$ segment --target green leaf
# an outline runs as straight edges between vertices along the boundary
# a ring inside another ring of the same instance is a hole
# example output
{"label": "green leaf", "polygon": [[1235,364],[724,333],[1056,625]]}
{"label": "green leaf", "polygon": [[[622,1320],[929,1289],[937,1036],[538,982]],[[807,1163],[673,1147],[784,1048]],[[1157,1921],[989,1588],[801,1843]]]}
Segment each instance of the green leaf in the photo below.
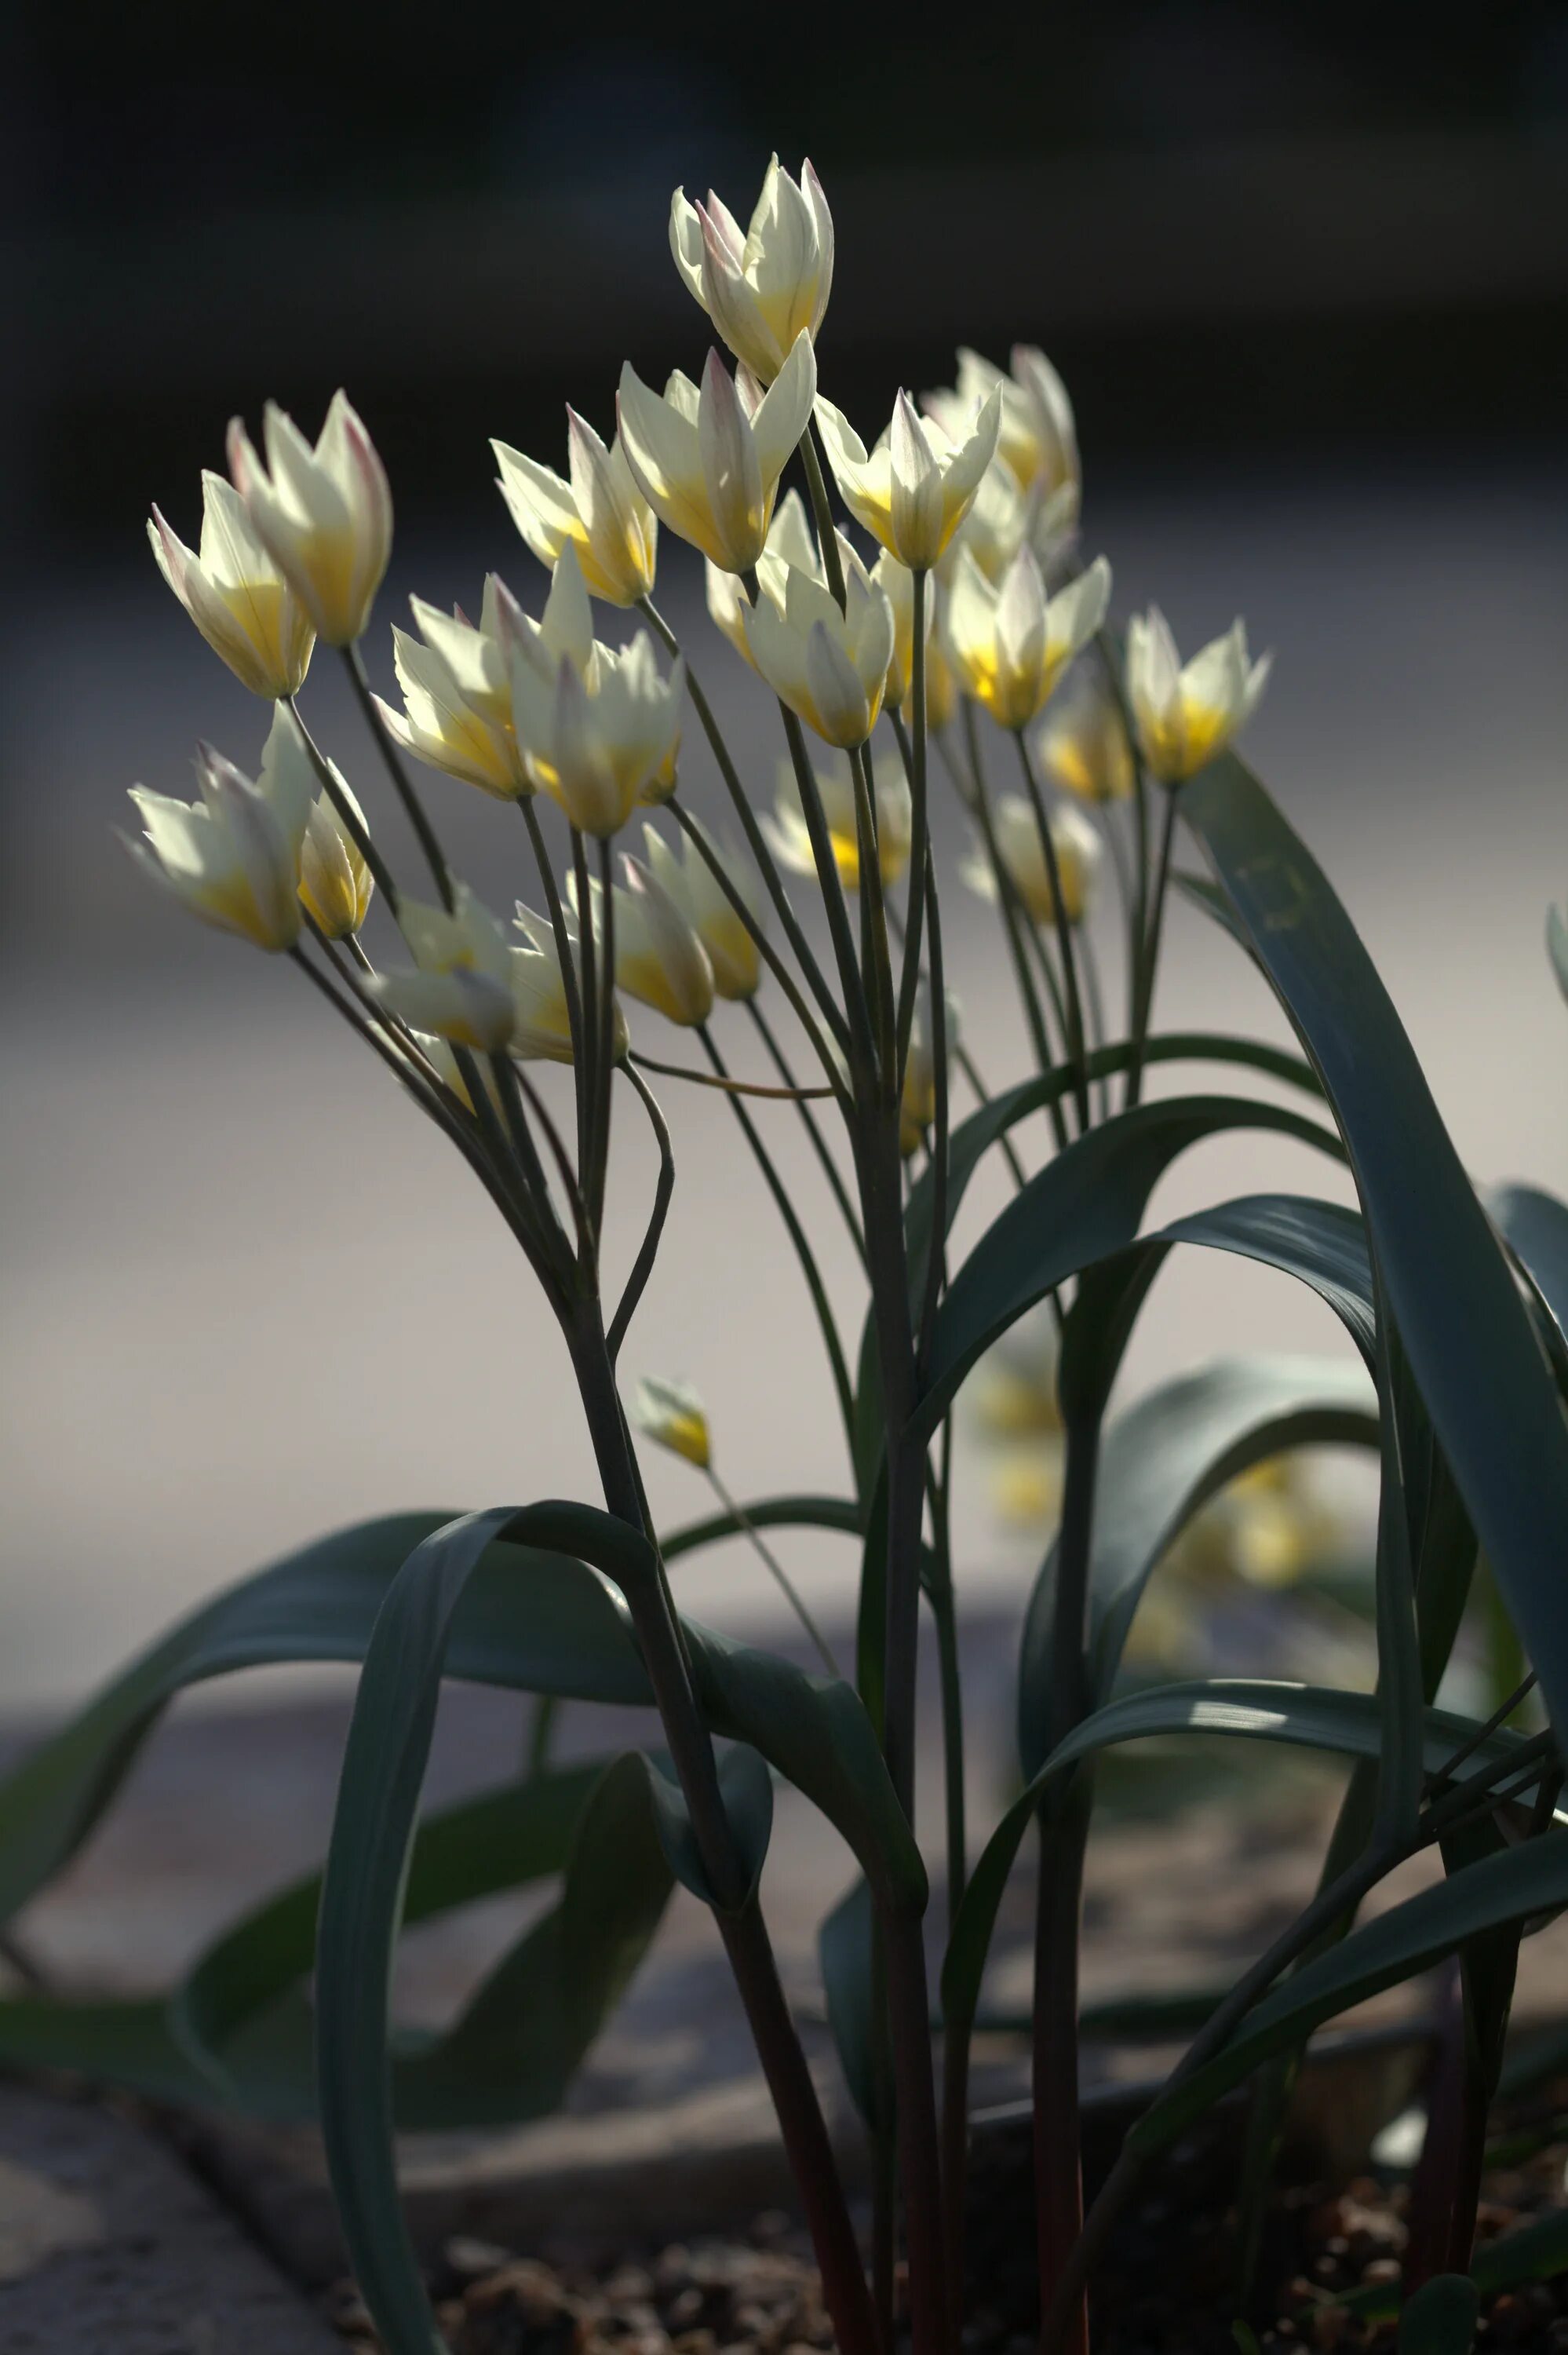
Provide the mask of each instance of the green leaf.
{"label": "green leaf", "polygon": [[1001,1212],[955,1275],[938,1316],[930,1379],[914,1421],[921,1432],[932,1431],[972,1364],[1024,1311],[1085,1266],[1124,1250],[1132,1241],[1154,1185],[1181,1153],[1208,1137],[1243,1127],[1277,1132],[1337,1156],[1339,1142],[1318,1124],[1277,1105],[1230,1097],[1184,1097],[1143,1103],[1087,1131],[1036,1174]]}
{"label": "green leaf", "polygon": [[[1376,1695],[1268,1681],[1207,1678],[1124,1695],[1097,1710],[1058,1745],[1007,1810],[976,1861],[949,1941],[940,1978],[948,2034],[968,2034],[972,2023],[998,1911],[1019,1847],[1052,1785],[1079,1762],[1116,1744],[1159,1736],[1191,1734],[1260,1739],[1372,1760],[1380,1753],[1381,1722]],[[1424,1713],[1424,1753],[1428,1771],[1438,1773],[1476,1730],[1473,1721],[1431,1708]],[[1475,1748],[1476,1767],[1506,1763],[1520,1746],[1522,1736],[1499,1732]]]}
{"label": "green leaf", "polygon": [[819,1931],[819,1955],[829,2023],[844,2078],[859,2115],[869,2123],[874,2120],[877,2107],[874,2044],[878,2026],[873,1962],[874,1915],[869,1886],[862,1875],[824,1918]]}
{"label": "green leaf", "polygon": [[[563,1870],[584,1808],[603,1771],[604,1762],[597,1760],[501,1786],[435,1814],[418,1826],[401,1916],[408,1924]],[[322,1875],[312,1872],[281,1890],[208,1945],[171,1999],[169,2026],[192,2057],[230,2099],[238,2093],[220,2056],[238,2032],[306,1978],[313,1965]]]}
{"label": "green leaf", "polygon": [[[1362,1367],[1319,1359],[1259,1356],[1223,1360],[1162,1386],[1131,1407],[1107,1429],[1102,1446],[1097,1518],[1090,1563],[1086,1642],[1094,1694],[1107,1697],[1136,1612],[1150,1578],[1175,1539],[1202,1505],[1249,1465],[1293,1445],[1331,1441],[1375,1447],[1379,1433],[1372,1394]],[[1052,1665],[1056,1550],[1053,1545],[1031,1595],[1025,1616],[1018,1689],[1020,1749],[1025,1774],[1034,1774],[1044,1758]]]}
{"label": "green leaf", "polygon": [[[488,1547],[526,1517],[502,1508],[466,1516],[429,1535],[411,1553],[390,1588],[371,1635],[350,1725],[321,1898],[316,1957],[317,2064],[320,2120],[329,2172],[350,2259],[368,2310],[393,2355],[440,2346],[398,2199],[393,2151],[389,1984],[440,1684],[458,1606]],[[641,1760],[610,1768],[583,1820],[596,1828],[609,1810],[614,1820],[594,1890],[612,1919],[588,1922],[569,1886],[541,1937],[526,1938],[480,1992],[462,2026],[494,2067],[495,2026],[511,2030],[508,2076],[534,2065],[541,2103],[556,2105],[564,2060],[581,2051],[645,1943],[646,1918],[662,1913],[671,1878],[662,1837],[652,1870],[638,1830],[657,1824],[653,1784]],[[464,2035],[450,2039],[436,2067],[464,2071]]]}
{"label": "green leaf", "polygon": [[1568,923],[1560,909],[1554,904],[1549,909],[1546,924],[1546,943],[1549,957],[1561,992],[1568,1000]]}
{"label": "green leaf", "polygon": [[1346,913],[1315,861],[1243,762],[1225,753],[1181,788],[1180,805],[1319,1075],[1344,1136],[1393,1319],[1444,1452],[1539,1677],[1554,1724],[1568,1711],[1568,1616],[1561,1609],[1563,1529],[1568,1528],[1568,1430],[1544,1355],[1499,1245],[1455,1150],[1392,1002]]}
{"label": "green leaf", "polygon": [[[422,1514],[386,1517],[318,1541],[250,1578],[190,1615],[0,1782],[0,1918],[16,1910],[66,1862],[99,1818],[160,1713],[181,1689],[207,1678],[272,1662],[362,1659],[387,1591],[411,1548],[452,1517]],[[653,1556],[636,1531],[589,1507],[551,1501],[511,1517],[512,1539],[493,1542],[464,1590],[450,1633],[446,1668],[451,1678],[611,1704],[648,1707],[652,1698],[623,1601],[606,1579],[651,1577]],[[757,1747],[827,1814],[875,1879],[887,1859],[889,1896],[912,1903],[924,1875],[864,1712],[852,1689],[684,1622],[713,1730]]]}
{"label": "green leaf", "polygon": [[[199,1682],[245,1669],[286,1662],[358,1662],[388,1586],[412,1548],[451,1518],[450,1513],[408,1513],[380,1518],[322,1539],[248,1578],[181,1621],[63,1727],[37,1746],[0,1783],[0,1919],[7,1918],[70,1859],[109,1805],[148,1733],[175,1695]],[[452,1676],[601,1702],[647,1706],[652,1697],[620,1598],[578,1560],[497,1549],[467,1593],[448,1659]]]}
{"label": "green leaf", "polygon": [[1568,1207],[1543,1190],[1524,1185],[1513,1185],[1499,1188],[1489,1199],[1489,1209],[1520,1267],[1523,1270],[1543,1316],[1545,1343],[1555,1360],[1560,1380],[1568,1380]]}
{"label": "green leaf", "polygon": [[1355,1927],[1339,1945],[1308,1961],[1260,2000],[1220,2053],[1161,2094],[1128,2138],[1142,2156],[1162,2149],[1224,2093],[1245,2077],[1270,2054],[1294,2043],[1330,2018],[1443,1959],[1478,1935],[1568,1905],[1568,1835],[1555,1831],[1485,1859]]}
{"label": "green leaf", "polygon": [[[1022,1120],[1064,1098],[1074,1085],[1073,1074],[1065,1066],[1001,1092],[954,1127],[949,1141],[947,1226],[949,1232],[969,1182],[985,1154]],[[1318,1095],[1321,1092],[1310,1065],[1297,1056],[1244,1038],[1211,1033],[1184,1033],[1159,1036],[1147,1042],[1146,1060],[1149,1064],[1180,1060],[1214,1061],[1255,1069],[1278,1081]],[[863,1328],[856,1379],[853,1453],[858,1492],[868,1504],[880,1471],[884,1439],[882,1399],[874,1324],[869,1312]],[[913,1186],[905,1214],[912,1303],[920,1300],[935,1201],[934,1175],[928,1168]],[[1127,1042],[1096,1051],[1086,1060],[1089,1078],[1108,1077],[1128,1066],[1133,1051]],[[1338,1153],[1338,1142],[1317,1134],[1328,1150]]]}
{"label": "green leaf", "polygon": [[1474,2282],[1465,2275],[1446,2275],[1434,2277],[1414,2293],[1402,2310],[1397,2342],[1399,2355],[1470,2355],[1479,2308],[1479,2294]]}

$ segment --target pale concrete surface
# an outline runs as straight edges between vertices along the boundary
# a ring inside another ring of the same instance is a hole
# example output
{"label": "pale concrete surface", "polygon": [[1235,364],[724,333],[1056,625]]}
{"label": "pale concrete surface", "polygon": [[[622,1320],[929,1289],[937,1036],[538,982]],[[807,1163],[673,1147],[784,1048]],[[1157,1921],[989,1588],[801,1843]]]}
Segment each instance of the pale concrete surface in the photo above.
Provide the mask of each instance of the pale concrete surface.
{"label": "pale concrete surface", "polygon": [[0,2344],[8,2355],[327,2355],[340,2342],[234,2221],[158,2137],[116,2111],[0,2083]]}

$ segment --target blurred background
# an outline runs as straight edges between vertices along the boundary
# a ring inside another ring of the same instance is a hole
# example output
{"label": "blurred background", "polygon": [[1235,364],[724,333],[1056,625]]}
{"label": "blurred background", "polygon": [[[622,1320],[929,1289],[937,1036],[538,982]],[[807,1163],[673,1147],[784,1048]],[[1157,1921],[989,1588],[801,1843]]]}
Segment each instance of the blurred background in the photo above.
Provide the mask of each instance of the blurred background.
{"label": "blurred background", "polygon": [[[708,338],[667,254],[669,192],[715,187],[745,218],[771,149],[817,164],[838,226],[836,288],[820,347],[822,384],[871,441],[897,388],[950,381],[955,344],[1042,343],[1068,380],[1085,451],[1085,552],[1110,555],[1120,611],[1157,596],[1189,648],[1244,614],[1277,665],[1248,748],[1363,927],[1477,1177],[1568,1182],[1567,1026],[1540,945],[1545,902],[1568,893],[1568,14],[1546,5],[1464,11],[1080,0],[948,27],[939,44],[732,13],[709,44],[671,18],[440,21],[431,11],[116,11],[79,4],[11,18],[0,89],[5,320],[0,353],[0,541],[6,657],[0,741],[4,1294],[0,1707],[52,1705],[80,1693],[181,1606],[326,1525],[378,1508],[593,1491],[561,1350],[523,1266],[462,1168],[287,968],[197,928],[147,891],[113,842],[130,783],[185,793],[198,735],[254,768],[265,716],[202,645],[156,574],[143,530],[151,499],[194,541],[202,465],[220,465],[227,418],[278,398],[313,435],[334,386],[346,384],[387,462],[399,528],[369,667],[390,691],[389,623],[410,591],[472,606],[492,567],[535,605],[546,585],[493,490],[491,434],[562,466],[568,397],[608,435],[619,367],[698,371]],[[666,1251],[623,1362],[694,1379],[711,1400],[720,1465],[742,1494],[844,1479],[819,1347],[792,1261],[723,1103],[669,1082],[680,1179]],[[1171,1268],[1148,1312],[1128,1389],[1227,1348],[1342,1346],[1325,1312],[1255,1271],[1206,1261]],[[666,534],[660,596],[693,645],[760,799],[781,746],[762,695],[702,622],[700,567]],[[1278,1032],[1277,1018],[1226,942],[1180,908],[1171,922],[1161,1018]],[[950,960],[969,1039],[989,1077],[1021,1075],[1024,1051],[990,911],[954,889]],[[496,909],[530,886],[514,815],[432,775],[426,798],[459,862]],[[959,1520],[966,1591],[1000,1608],[1020,1595],[1041,1535],[1002,1527],[980,1463]],[[1283,1146],[1234,1146],[1194,1157],[1155,1205],[1171,1210],[1262,1186],[1322,1184]],[[339,676],[319,655],[304,708],[414,872]],[[728,1551],[682,1567],[683,1593],[704,1616],[756,1626],[775,1606],[755,1562]],[[852,1334],[861,1314],[851,1267],[787,1107],[762,1108],[813,1223]],[[848,1618],[853,1557],[821,1539],[789,1558],[824,1616]],[[622,1265],[641,1230],[652,1167],[629,1116],[614,1209]],[[705,1508],[696,1476],[670,1462],[652,1468],[664,1516]],[[694,741],[688,796],[716,808],[716,779]],[[687,1060],[674,1034],[636,1013],[648,1051]],[[945,801],[939,839],[956,856],[963,827]]]}

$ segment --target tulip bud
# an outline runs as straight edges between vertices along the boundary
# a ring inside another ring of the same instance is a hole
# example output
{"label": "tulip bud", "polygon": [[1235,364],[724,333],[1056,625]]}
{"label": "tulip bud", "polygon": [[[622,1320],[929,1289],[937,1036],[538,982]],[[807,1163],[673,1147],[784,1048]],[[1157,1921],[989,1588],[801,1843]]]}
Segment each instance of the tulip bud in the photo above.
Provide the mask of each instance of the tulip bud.
{"label": "tulip bud", "polygon": [[592,427],[568,407],[569,481],[499,441],[491,442],[501,470],[498,485],[514,520],[531,550],[546,565],[554,567],[567,545],[574,546],[588,591],[595,596],[618,606],[631,606],[652,592],[655,571],[658,522],[632,476],[619,432],[608,449]]}
{"label": "tulip bud", "polygon": [[228,432],[229,472],[258,537],[328,646],[344,647],[362,636],[389,559],[392,535],[391,498],[384,468],[363,423],[341,389],[334,396],[322,433],[313,450],[285,412],[270,402],[264,412],[265,468],[239,421],[232,420]]}
{"label": "tulip bud", "polygon": [[772,155],[748,231],[743,232],[728,208],[711,191],[706,205],[693,206],[679,188],[671,201],[670,241],[677,270],[732,353],[766,385],[776,379],[801,333],[815,340],[830,297],[833,262],[833,229],[826,200],[809,158],[803,165],[799,186]]}
{"label": "tulip bud", "polygon": [[[311,810],[301,850],[299,897],[317,930],[334,941],[356,934],[363,926],[374,889],[370,869],[333,802],[323,792]],[[334,765],[338,788],[364,826],[364,815],[359,804]]]}
{"label": "tulip bud", "polygon": [[180,540],[154,505],[147,531],[160,570],[207,641],[250,692],[272,698],[296,694],[306,675],[315,638],[311,621],[259,539],[238,492],[221,476],[207,470],[202,476],[204,507],[199,556]]}
{"label": "tulip bud", "polygon": [[[929,982],[923,976],[917,992],[909,1040],[899,1114],[899,1143],[901,1154],[907,1159],[922,1141],[936,1114],[938,1064],[932,1017],[933,1011]],[[948,1059],[959,1038],[959,1006],[950,993],[945,997],[945,1044]]]}
{"label": "tulip bud", "polygon": [[808,426],[815,392],[815,363],[810,336],[800,334],[768,390],[732,378],[714,352],[709,357],[700,389],[677,370],[660,398],[627,365],[622,371],[619,399],[620,436],[633,476],[661,522],[696,547],[719,569],[740,573],[755,568],[766,546],[780,474]]}
{"label": "tulip bud", "polygon": [[933,421],[921,421],[906,392],[899,392],[890,427],[870,453],[832,403],[819,399],[816,412],[828,458],[846,506],[853,516],[897,560],[912,570],[928,570],[938,562],[969,509],[995,453],[1001,416],[1001,392],[994,393],[964,435],[954,439]]}
{"label": "tulip bud", "polygon": [[614,892],[616,981],[628,994],[683,1027],[699,1027],[711,1016],[715,996],[715,974],[705,945],[673,898],[666,892],[649,868],[628,854],[622,861],[630,889]]}
{"label": "tulip bud", "polygon": [[196,773],[202,800],[194,805],[137,787],[130,794],[145,827],[145,841],[126,844],[140,866],[203,921],[249,941],[270,954],[293,948],[302,927],[298,889],[301,846],[308,821],[314,775],[298,723],[285,703],[278,705],[257,780],[253,783],[208,745],[199,748]]}
{"label": "tulip bud", "polygon": [[696,1390],[683,1382],[644,1377],[640,1380],[629,1412],[632,1422],[644,1434],[700,1469],[707,1469],[711,1461],[710,1432],[705,1406]]}
{"label": "tulip bud", "polygon": [[[518,1060],[545,1060],[566,1063],[573,1062],[569,1009],[554,923],[518,902],[514,919],[528,945],[513,951],[512,979],[517,1015],[512,1051]],[[574,907],[565,910],[569,949],[580,992],[583,952]],[[618,1002],[614,1009],[613,1056],[619,1060],[629,1050],[630,1037],[623,1011]]]}
{"label": "tulip bud", "polygon": [[[698,850],[679,855],[649,825],[643,830],[652,872],[706,949],[717,996],[728,1001],[743,1001],[754,996],[761,980],[762,963],[758,943]],[[764,921],[765,900],[756,868],[722,842],[709,846],[758,928]]]}
{"label": "tulip bud", "polygon": [[[859,890],[860,858],[854,783],[846,764],[813,770],[839,879],[847,891]],[[879,874],[885,888],[898,882],[909,862],[912,835],[912,804],[906,779],[885,762],[875,777],[876,829]],[[815,876],[817,865],[792,764],[780,763],[775,811],[761,823],[778,859],[794,872]]]}
{"label": "tulip bud", "polygon": [[1133,616],[1127,630],[1126,689],[1145,763],[1154,778],[1167,784],[1179,783],[1208,763],[1245,726],[1261,698],[1273,658],[1268,655],[1250,665],[1245,626],[1238,618],[1229,634],[1210,643],[1182,668],[1170,628],[1157,607],[1145,616]]}

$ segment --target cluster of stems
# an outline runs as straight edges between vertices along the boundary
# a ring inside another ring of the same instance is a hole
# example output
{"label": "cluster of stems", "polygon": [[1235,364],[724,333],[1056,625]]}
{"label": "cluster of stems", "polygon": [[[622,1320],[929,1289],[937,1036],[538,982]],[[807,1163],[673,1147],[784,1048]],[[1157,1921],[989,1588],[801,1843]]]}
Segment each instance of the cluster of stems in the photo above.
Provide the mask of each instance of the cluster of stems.
{"label": "cluster of stems", "polygon": [[[1125,930],[1125,1042],[1107,1056],[1106,996],[1086,928],[1071,922],[1042,785],[1022,730],[1014,745],[1054,905],[1044,923],[1031,912],[1001,852],[974,704],[965,702],[959,730],[928,731],[926,672],[928,578],[913,575],[913,676],[906,710],[889,713],[911,800],[909,890],[902,916],[887,900],[870,741],[851,751],[860,898],[852,911],[800,720],[779,706],[821,895],[826,958],[802,923],[710,704],[687,661],[687,690],[768,897],[778,936],[758,918],[707,835],[676,797],[672,815],[751,935],[813,1059],[803,1086],[797,1054],[753,999],[747,1012],[778,1086],[738,1083],[707,1025],[699,1030],[710,1083],[723,1088],[799,1259],[822,1337],[848,1449],[856,1446],[855,1387],[811,1241],[746,1097],[778,1095],[792,1104],[869,1284],[883,1423],[880,1487],[866,1524],[883,1534],[885,1614],[857,1665],[899,1804],[915,1828],[921,1594],[931,1613],[941,1693],[946,1902],[950,1927],[967,1884],[963,1713],[950,1544],[951,1423],[922,1417],[946,1276],[951,1063],[982,1102],[986,1086],[970,1053],[948,1039],[941,910],[932,850],[928,766],[938,751],[988,860],[1024,1024],[1038,1072],[1062,1078],[1044,1113],[1057,1151],[1112,1113],[1113,1071],[1123,1073],[1123,1111],[1140,1099],[1160,953],[1177,800],[1161,792],[1158,826],[1114,648],[1102,638],[1099,655],[1126,729],[1134,794],[1106,814]],[[572,1366],[607,1507],[648,1540],[650,1570],[627,1598],[719,1924],[801,2195],[842,2355],[886,2355],[895,2333],[895,2249],[907,2256],[907,2323],[915,2355],[949,2355],[960,2331],[968,2122],[968,2038],[947,2038],[938,2095],[923,1919],[914,1907],[882,1901],[870,1955],[877,2034],[872,2263],[863,2264],[820,2103],[731,1824],[617,1380],[617,1359],[658,1252],[674,1178],[670,1133],[646,1073],[658,1069],[618,1043],[611,846],[569,832],[572,924],[534,799],[519,802],[560,961],[572,1052],[576,1135],[564,1137],[540,1089],[510,1055],[455,1050],[459,1086],[442,1077],[412,1033],[366,992],[373,968],[356,939],[301,945],[296,961],[468,1160],[524,1252],[553,1309]],[[1137,2184],[1141,2159],[1130,2146],[1085,2220],[1079,2158],[1077,2039],[1080,1891],[1093,1790],[1082,1767],[1040,1809],[1033,2051],[1037,2224],[1046,2348],[1086,2355],[1088,2271]],[[1216,2051],[1265,1988],[1337,1924],[1393,1862],[1508,1796],[1456,1761],[1398,1840],[1380,1833],[1330,1874],[1314,1904],[1239,1983],[1185,2056],[1178,2082]],[[1092,1709],[1085,1639],[1100,1444],[1099,1409],[1079,1403],[1068,1416],[1047,1735],[1054,1748]],[[605,1297],[602,1239],[616,1079],[635,1094],[656,1139],[660,1168],[643,1241],[613,1307]],[[933,1213],[923,1259],[911,1263],[900,1119],[917,1004],[928,1004],[935,1105],[927,1142]],[[444,851],[350,647],[347,669],[416,842],[449,911],[457,896]],[[822,468],[809,427],[799,450],[827,584],[842,606],[846,595]],[[320,780],[396,917],[399,888],[333,769],[306,735]],[[832,1673],[833,1654],[755,1529],[721,1488],[729,1518],[759,1546]],[[535,1719],[531,1764],[545,1763],[551,1712]],[[641,611],[673,654],[677,639],[650,598]],[[1002,1143],[1015,1181],[1025,1170],[1016,1135]],[[842,1161],[822,1114],[842,1123]]]}

